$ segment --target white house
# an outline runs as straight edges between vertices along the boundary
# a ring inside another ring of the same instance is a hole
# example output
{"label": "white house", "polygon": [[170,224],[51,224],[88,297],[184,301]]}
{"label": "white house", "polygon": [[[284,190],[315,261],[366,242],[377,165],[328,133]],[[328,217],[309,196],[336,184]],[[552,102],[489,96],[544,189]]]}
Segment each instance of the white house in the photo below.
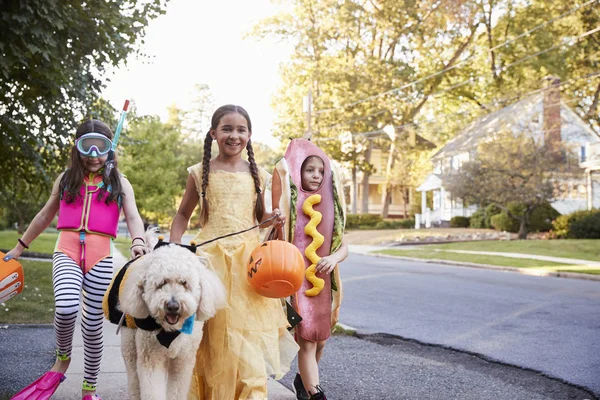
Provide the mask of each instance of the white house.
{"label": "white house", "polygon": [[[594,170],[600,170],[600,137],[569,107],[560,98],[560,81],[556,78],[549,78],[550,83],[546,89],[516,102],[504,108],[477,119],[440,149],[432,158],[433,171],[416,190],[421,193],[423,214],[419,218],[425,226],[438,225],[445,225],[455,216],[471,216],[476,210],[478,206],[463,207],[462,200],[453,197],[451,193],[444,189],[443,175],[452,172],[458,172],[464,162],[468,161],[474,157],[479,143],[493,137],[496,132],[509,129],[515,132],[530,132],[534,136],[544,140],[559,140],[578,153],[582,172],[581,179],[564,181],[561,198],[552,203],[553,207],[562,214],[588,208],[600,206],[600,190],[594,192],[593,188],[597,183],[592,174]],[[433,208],[427,208],[426,198],[427,192],[433,192]],[[593,155],[594,161],[590,160],[588,155]]]}

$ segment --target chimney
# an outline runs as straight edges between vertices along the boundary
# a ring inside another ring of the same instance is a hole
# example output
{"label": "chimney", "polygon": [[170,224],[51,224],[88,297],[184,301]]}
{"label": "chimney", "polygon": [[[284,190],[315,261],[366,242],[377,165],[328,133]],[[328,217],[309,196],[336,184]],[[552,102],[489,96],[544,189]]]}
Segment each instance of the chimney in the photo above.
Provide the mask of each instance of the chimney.
{"label": "chimney", "polygon": [[544,92],[543,105],[543,127],[545,142],[550,149],[556,149],[561,140],[560,93],[560,78],[549,76],[543,79],[547,82]]}

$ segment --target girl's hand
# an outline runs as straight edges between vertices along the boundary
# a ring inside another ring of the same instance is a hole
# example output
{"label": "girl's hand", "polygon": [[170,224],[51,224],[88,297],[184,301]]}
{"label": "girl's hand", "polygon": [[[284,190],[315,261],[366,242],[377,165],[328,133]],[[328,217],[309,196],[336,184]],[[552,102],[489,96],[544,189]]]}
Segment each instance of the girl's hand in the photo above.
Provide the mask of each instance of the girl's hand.
{"label": "girl's hand", "polygon": [[316,266],[316,271],[319,272],[329,274],[334,270],[335,266],[339,263],[339,259],[334,255],[329,255],[331,256],[322,257],[318,262]]}
{"label": "girl's hand", "polygon": [[276,227],[280,227],[284,226],[286,219],[286,218],[281,212],[279,209],[274,209],[272,214],[277,216],[274,220],[273,225]]}
{"label": "girl's hand", "polygon": [[3,259],[3,261],[8,261],[11,259],[18,259],[21,255],[23,250],[21,250],[18,248],[22,246],[16,246],[7,253]]}
{"label": "girl's hand", "polygon": [[145,244],[135,244],[130,248],[131,254],[131,258],[134,259],[142,256],[148,253],[149,251],[146,246]]}

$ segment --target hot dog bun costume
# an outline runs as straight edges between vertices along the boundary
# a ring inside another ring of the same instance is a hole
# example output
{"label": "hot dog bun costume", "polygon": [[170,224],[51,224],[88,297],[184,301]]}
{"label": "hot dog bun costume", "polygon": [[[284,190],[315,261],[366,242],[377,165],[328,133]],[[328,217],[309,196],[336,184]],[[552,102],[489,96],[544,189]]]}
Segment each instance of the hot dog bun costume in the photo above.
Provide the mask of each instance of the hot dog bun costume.
{"label": "hot dog bun costume", "polygon": [[[314,267],[320,258],[329,255],[338,250],[341,244],[346,219],[343,189],[337,169],[321,149],[307,139],[295,139],[290,142],[283,159],[279,161],[275,167],[272,184],[272,194],[273,208],[279,208],[286,217],[284,229],[286,239],[298,247],[305,258],[306,274],[301,289],[293,296],[292,303],[295,309],[302,316],[302,321],[296,328],[296,333],[306,340],[315,341],[325,340],[330,336],[332,327],[337,323],[342,296],[342,287],[338,267],[330,274],[315,273]],[[323,181],[316,191],[306,191],[302,189],[301,178],[301,168],[304,161],[310,156],[317,156],[323,161],[324,167]]]}

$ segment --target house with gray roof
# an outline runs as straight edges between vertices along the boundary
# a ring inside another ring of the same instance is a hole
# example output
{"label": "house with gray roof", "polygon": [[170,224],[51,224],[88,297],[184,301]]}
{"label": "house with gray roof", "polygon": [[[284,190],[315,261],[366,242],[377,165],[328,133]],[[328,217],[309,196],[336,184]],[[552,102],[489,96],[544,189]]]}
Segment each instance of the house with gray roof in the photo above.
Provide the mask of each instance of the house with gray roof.
{"label": "house with gray roof", "polygon": [[[451,193],[444,188],[443,176],[452,173],[459,173],[462,164],[474,158],[479,144],[485,141],[494,140],[495,135],[502,131],[510,130],[516,133],[527,132],[539,140],[559,140],[577,154],[582,168],[581,179],[571,179],[561,183],[561,196],[551,205],[562,214],[600,206],[600,190],[594,191],[595,181],[593,171],[600,170],[600,136],[564,102],[560,98],[560,81],[556,78],[548,78],[550,83],[546,88],[497,111],[488,114],[477,119],[444,145],[432,158],[433,170],[416,190],[421,193],[422,214],[416,219],[426,226],[445,225],[455,216],[471,216],[477,209],[476,205],[464,207],[461,199],[453,197]],[[427,192],[433,192],[433,207],[427,207]]]}

